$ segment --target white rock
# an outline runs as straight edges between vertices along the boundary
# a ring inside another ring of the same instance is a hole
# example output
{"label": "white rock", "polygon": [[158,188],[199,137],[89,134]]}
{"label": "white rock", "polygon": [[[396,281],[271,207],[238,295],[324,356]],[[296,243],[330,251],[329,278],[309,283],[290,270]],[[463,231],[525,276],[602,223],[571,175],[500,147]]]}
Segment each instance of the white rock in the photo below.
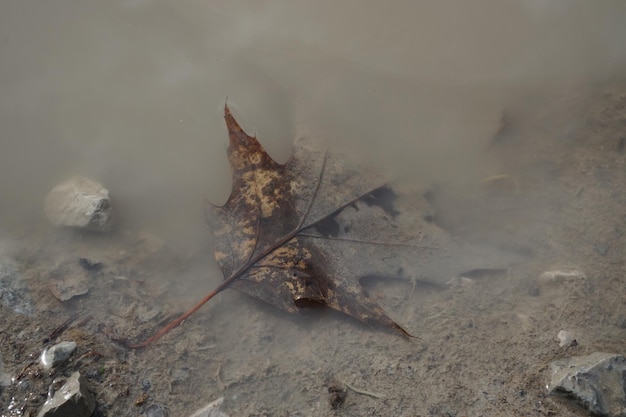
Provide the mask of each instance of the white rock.
{"label": "white rock", "polygon": [[559,346],[562,347],[566,347],[571,345],[573,341],[577,340],[576,339],[575,335],[571,332],[564,330],[560,330],[557,335],[557,339],[559,340]]}
{"label": "white rock", "polygon": [[60,364],[69,358],[75,350],[78,345],[74,342],[69,342],[65,341],[57,344],[49,348],[44,350],[41,356],[40,361],[44,369],[50,369]]}
{"label": "white rock", "polygon": [[190,417],[230,417],[221,411],[221,407],[225,398],[221,397],[216,400],[210,403],[193,413]]}
{"label": "white rock", "polygon": [[57,226],[72,227],[95,231],[108,231],[112,224],[112,209],[108,191],[100,183],[84,177],[73,177],[54,187],[49,193],[45,202],[45,215],[51,223]]}

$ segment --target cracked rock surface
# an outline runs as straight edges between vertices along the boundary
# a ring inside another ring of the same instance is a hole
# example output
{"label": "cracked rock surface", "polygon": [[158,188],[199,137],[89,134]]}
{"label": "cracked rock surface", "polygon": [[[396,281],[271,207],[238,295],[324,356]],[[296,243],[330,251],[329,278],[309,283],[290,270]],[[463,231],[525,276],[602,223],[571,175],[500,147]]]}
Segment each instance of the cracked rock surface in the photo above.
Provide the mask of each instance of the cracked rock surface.
{"label": "cracked rock surface", "polygon": [[626,360],[625,356],[609,353],[595,352],[588,356],[574,357],[554,361],[551,365],[552,369],[552,376],[548,388],[551,393],[565,394],[574,398],[591,412],[600,416],[621,417],[626,416],[626,382],[624,377],[626,373]]}
{"label": "cracked rock surface", "polygon": [[75,372],[70,376],[65,384],[56,392],[52,398],[45,402],[37,417],[88,417],[92,415],[95,409],[95,402],[93,396],[88,390],[84,379],[79,372]]}

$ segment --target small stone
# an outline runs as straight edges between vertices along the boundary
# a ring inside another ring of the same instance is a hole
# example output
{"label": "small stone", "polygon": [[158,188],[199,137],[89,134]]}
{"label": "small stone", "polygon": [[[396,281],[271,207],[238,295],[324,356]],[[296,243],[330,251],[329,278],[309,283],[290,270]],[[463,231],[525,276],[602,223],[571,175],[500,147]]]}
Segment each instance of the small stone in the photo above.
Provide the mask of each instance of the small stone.
{"label": "small stone", "polygon": [[547,271],[543,272],[539,277],[537,281],[540,284],[557,284],[569,281],[574,281],[583,279],[587,278],[584,272],[571,268],[565,268],[561,269]]}
{"label": "small stone", "polygon": [[567,347],[578,344],[576,339],[573,333],[568,331],[562,330],[560,330],[557,335],[557,339],[559,340],[559,346],[562,347]]}
{"label": "small stone", "polygon": [[550,394],[558,393],[574,398],[591,412],[600,416],[617,417],[626,417],[626,382],[624,376],[626,372],[626,359],[621,355],[608,353],[596,352],[588,356],[567,358],[555,361],[551,363],[552,373],[550,382],[547,388]]}
{"label": "small stone", "polygon": [[45,215],[51,223],[57,226],[69,227],[101,232],[108,231],[112,225],[112,209],[108,191],[100,183],[84,177],[73,177],[53,188],[46,197],[45,206]]}
{"label": "small stone", "polygon": [[72,355],[78,345],[74,342],[63,341],[49,348],[44,350],[41,356],[40,361],[44,369],[50,369],[64,362]]}
{"label": "small stone", "polygon": [[74,372],[64,385],[57,391],[53,397],[45,402],[37,417],[88,417],[92,415],[95,409],[95,402],[93,396],[88,390],[84,379],[79,372]]}
{"label": "small stone", "polygon": [[221,411],[221,407],[225,398],[221,397],[216,400],[210,403],[193,413],[190,417],[230,417]]}
{"label": "small stone", "polygon": [[[20,380],[17,384],[17,389],[21,391],[28,391],[31,387],[32,384],[27,380]],[[0,387],[1,385],[1,380],[0,382]]]}
{"label": "small stone", "polygon": [[142,385],[142,389],[143,391],[147,391],[151,388],[151,384],[149,380],[147,379],[143,379],[141,383]]}

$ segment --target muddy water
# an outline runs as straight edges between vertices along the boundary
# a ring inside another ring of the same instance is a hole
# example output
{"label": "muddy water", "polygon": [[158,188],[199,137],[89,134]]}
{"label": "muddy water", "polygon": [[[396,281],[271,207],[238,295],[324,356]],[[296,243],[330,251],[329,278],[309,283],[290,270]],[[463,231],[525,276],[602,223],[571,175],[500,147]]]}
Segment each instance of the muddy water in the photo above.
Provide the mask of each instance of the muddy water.
{"label": "muddy water", "polygon": [[[532,178],[532,196],[543,195],[541,181],[550,177],[551,168],[534,163],[536,150],[520,146],[497,153],[489,150],[507,112],[529,121],[528,137],[552,137],[545,132],[577,132],[589,91],[626,68],[626,6],[620,1],[593,4],[583,1],[497,1],[393,2],[325,1],[304,5],[286,1],[209,2],[194,1],[179,3],[141,0],[89,3],[75,1],[29,2],[8,0],[0,3],[0,124],[2,128],[0,160],[0,229],[6,237],[40,241],[37,233],[47,233],[40,206],[49,187],[74,172],[96,178],[109,188],[119,209],[119,234],[148,230],[166,242],[184,260],[212,247],[203,221],[203,201],[224,202],[230,191],[230,173],[225,156],[226,138],[221,112],[226,97],[243,125],[256,134],[276,160],[287,160],[294,136],[315,135],[363,154],[376,168],[423,185],[454,184],[462,195],[485,178],[508,171]],[[212,334],[196,344],[201,347],[216,345],[218,359],[207,365],[212,383],[224,377],[206,396],[249,394],[252,402],[231,408],[251,413],[267,408],[276,413],[278,398],[284,395],[284,411],[322,409],[311,392],[344,363],[357,368],[358,360],[335,353],[366,338],[376,346],[370,351],[380,376],[399,364],[364,329],[349,331],[350,323],[341,323],[332,335],[345,335],[327,349],[338,358],[327,364],[302,342],[291,363],[273,373],[270,359],[278,361],[283,351],[264,342],[251,350],[269,362],[265,365],[228,356],[236,341],[219,342],[221,334]],[[295,336],[263,321],[282,317],[253,304],[237,312],[237,323],[252,315],[247,327],[249,343],[266,336],[284,342]],[[206,263],[179,276],[177,296],[195,300],[195,291],[220,281],[209,255]],[[556,206],[542,199],[508,228],[525,230],[524,242],[546,239],[536,221],[547,222]],[[250,304],[249,299],[227,294],[205,324],[215,324],[233,338],[224,315],[237,310],[232,303]],[[461,227],[454,213],[447,224],[455,231],[481,234],[480,225],[490,228],[482,207],[474,207],[473,228]],[[282,393],[267,386],[265,380],[301,384]],[[183,402],[192,408],[214,398],[189,398]],[[68,253],[82,256],[76,243],[69,242]],[[561,155],[561,143],[543,150]],[[100,255],[108,260],[119,241]],[[179,411],[166,396],[156,397]],[[282,321],[282,325],[298,327],[303,323]],[[209,360],[195,350],[195,361]],[[536,103],[547,103],[538,115]],[[386,409],[371,405],[382,416]],[[354,381],[356,369],[346,373]],[[165,284],[173,276],[163,273]],[[99,291],[111,290],[103,284]]]}
{"label": "muddy water", "polygon": [[540,81],[602,76],[620,71],[625,65],[624,26],[618,24],[626,11],[620,2],[603,3],[483,0],[470,6],[455,1],[383,4],[375,2],[348,1],[295,5],[288,1],[219,3],[195,1],[175,5],[169,2],[131,0],[92,4],[70,1],[47,3],[3,1],[0,25],[2,63],[0,113],[3,128],[0,185],[3,191],[3,222],[8,225],[25,211],[37,216],[42,196],[55,180],[76,172],[97,177],[112,189],[129,223],[158,225],[181,243],[196,238],[203,197],[222,202],[229,193],[229,171],[223,156],[225,140],[220,108],[227,96],[248,129],[257,133],[278,161],[287,159],[295,135],[312,133],[365,150],[381,166],[422,177],[465,176],[469,171],[481,175],[486,162],[480,148],[499,120],[502,106],[527,92],[527,87]]}

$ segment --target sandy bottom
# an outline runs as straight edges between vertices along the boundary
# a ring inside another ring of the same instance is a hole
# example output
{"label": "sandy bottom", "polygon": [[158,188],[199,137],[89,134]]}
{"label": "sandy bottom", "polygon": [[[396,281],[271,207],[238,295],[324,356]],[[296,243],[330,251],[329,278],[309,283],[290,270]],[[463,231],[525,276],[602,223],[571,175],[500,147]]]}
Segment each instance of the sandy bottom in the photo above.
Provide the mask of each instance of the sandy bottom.
{"label": "sandy bottom", "polygon": [[[381,280],[366,284],[370,292],[394,319],[418,337],[410,340],[378,328],[370,328],[339,314],[317,309],[294,317],[231,290],[222,293],[182,325],[145,350],[128,350],[111,339],[112,334],[140,340],[197,301],[222,279],[213,262],[209,244],[192,253],[176,253],[150,231],[123,230],[103,237],[38,227],[6,234],[6,252],[16,260],[36,311],[31,315],[22,315],[0,306],[0,351],[6,373],[28,383],[0,388],[2,416],[36,415],[53,380],[79,370],[87,376],[100,416],[140,416],[150,404],[160,404],[172,416],[186,416],[217,397],[224,397],[224,411],[233,416],[486,416],[587,415],[562,399],[546,396],[550,362],[557,358],[600,351],[622,353],[626,332],[624,304],[624,255],[626,251],[626,82],[616,82],[543,95],[503,110],[502,124],[485,151],[501,166],[492,176],[466,183],[440,184],[427,195],[432,206],[425,215],[456,238],[523,250],[527,259],[502,272],[454,279],[444,288]],[[76,340],[79,348],[70,361],[53,372],[42,372],[33,364],[53,330],[75,315],[68,327],[55,335],[55,340]],[[90,292],[61,303],[48,289],[51,280],[86,284]],[[346,401],[336,410],[330,409],[328,387],[336,385],[347,387]],[[555,280],[539,278],[544,271],[571,268],[583,273]],[[562,329],[573,333],[577,343],[560,347],[556,334]],[[86,270],[79,258],[103,263],[100,270]],[[185,289],[193,283],[193,295]]]}

